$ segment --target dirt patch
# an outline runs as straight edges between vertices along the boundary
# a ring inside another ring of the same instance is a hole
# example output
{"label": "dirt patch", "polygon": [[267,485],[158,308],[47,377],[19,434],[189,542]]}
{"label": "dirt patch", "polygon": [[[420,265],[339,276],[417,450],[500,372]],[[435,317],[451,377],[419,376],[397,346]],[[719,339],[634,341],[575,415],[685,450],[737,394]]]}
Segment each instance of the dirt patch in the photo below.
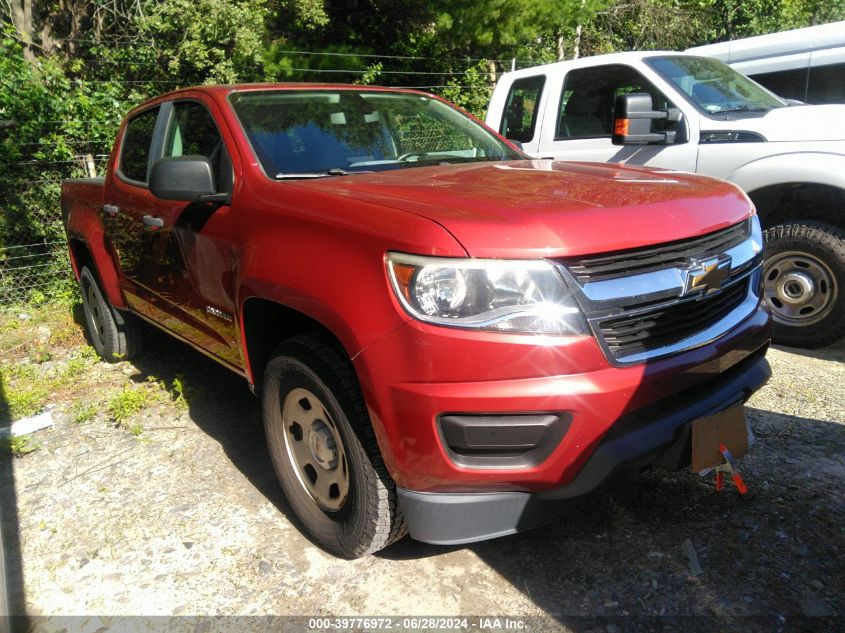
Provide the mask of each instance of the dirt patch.
{"label": "dirt patch", "polygon": [[[577,631],[608,630],[637,621],[660,622],[677,631],[677,617],[746,618],[778,629],[797,621],[801,626],[841,627],[845,613],[845,497],[845,344],[814,353],[776,348],[769,353],[775,378],[750,401],[748,412],[758,441],[741,465],[756,499],[744,502],[731,492],[714,493],[712,480],[689,473],[645,473],[621,489],[574,509],[564,520],[530,532],[466,547],[442,548],[405,540],[376,556],[348,563],[325,554],[300,534],[279,491],[265,448],[258,403],[243,381],[203,357],[161,336],[152,336],[152,350],[136,362],[108,365],[87,357],[68,320],[41,336],[42,356],[33,357],[33,346],[25,342],[3,357],[5,402],[38,378],[50,388],[37,407],[51,406],[56,425],[35,435],[38,449],[20,458],[4,458],[2,497],[5,531],[13,531],[10,569],[18,607],[33,615],[108,614],[182,615],[257,614],[503,615],[542,616],[542,621]],[[111,402],[125,391],[143,391],[142,406],[117,422]],[[691,574],[689,541],[703,573]],[[95,403],[94,414],[80,418],[81,403]],[[62,621],[39,620],[45,631]],[[75,361],[79,370],[69,379],[67,365]],[[28,326],[20,326],[19,337],[33,335]]]}

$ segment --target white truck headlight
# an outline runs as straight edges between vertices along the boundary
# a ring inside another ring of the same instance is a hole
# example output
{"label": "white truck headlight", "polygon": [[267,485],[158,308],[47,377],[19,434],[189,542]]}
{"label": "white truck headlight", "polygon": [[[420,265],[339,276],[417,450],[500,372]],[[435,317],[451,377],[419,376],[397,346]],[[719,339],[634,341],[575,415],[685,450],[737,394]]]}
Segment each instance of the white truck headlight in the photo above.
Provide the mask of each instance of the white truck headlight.
{"label": "white truck headlight", "polygon": [[413,317],[426,322],[457,327],[520,333],[551,334],[585,334],[588,330],[583,316],[565,282],[552,264],[543,260],[503,260],[429,257],[390,252],[387,257],[388,272],[394,291],[405,310]]}

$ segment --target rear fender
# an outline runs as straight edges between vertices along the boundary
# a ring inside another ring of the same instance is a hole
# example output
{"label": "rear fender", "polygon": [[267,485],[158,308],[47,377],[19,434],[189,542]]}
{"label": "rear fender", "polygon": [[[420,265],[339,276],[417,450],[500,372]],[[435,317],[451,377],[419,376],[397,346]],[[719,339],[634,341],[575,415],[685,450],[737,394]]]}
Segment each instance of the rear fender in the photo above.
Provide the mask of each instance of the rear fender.
{"label": "rear fender", "polygon": [[92,260],[102,287],[110,303],[115,307],[121,309],[127,308],[120,286],[119,275],[113,254],[106,238],[103,226],[98,213],[91,206],[79,201],[72,201],[67,218],[67,231],[71,261],[75,274],[78,280],[81,268],[86,262],[80,260],[81,254],[73,244],[75,242],[82,245]]}

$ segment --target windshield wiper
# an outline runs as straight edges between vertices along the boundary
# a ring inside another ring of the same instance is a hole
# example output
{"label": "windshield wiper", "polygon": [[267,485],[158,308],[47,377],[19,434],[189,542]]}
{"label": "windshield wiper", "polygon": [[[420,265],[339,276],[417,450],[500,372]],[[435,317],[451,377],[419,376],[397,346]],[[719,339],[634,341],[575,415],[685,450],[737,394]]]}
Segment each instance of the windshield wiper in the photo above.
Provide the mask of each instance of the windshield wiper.
{"label": "windshield wiper", "polygon": [[753,106],[745,105],[736,106],[736,107],[724,109],[716,111],[716,113],[737,112],[743,111],[752,112],[768,111],[772,108],[766,107]]}
{"label": "windshield wiper", "polygon": [[363,171],[351,172],[338,168],[332,168],[322,172],[280,172],[275,175],[275,180],[300,179],[308,179],[350,175],[352,173],[367,173]]}

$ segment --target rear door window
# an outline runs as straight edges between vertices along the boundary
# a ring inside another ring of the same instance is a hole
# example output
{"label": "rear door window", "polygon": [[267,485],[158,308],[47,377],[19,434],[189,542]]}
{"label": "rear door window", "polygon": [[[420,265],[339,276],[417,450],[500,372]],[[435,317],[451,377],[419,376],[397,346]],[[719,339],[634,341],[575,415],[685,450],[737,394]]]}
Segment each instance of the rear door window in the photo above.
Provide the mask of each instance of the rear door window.
{"label": "rear door window", "polygon": [[540,102],[546,78],[544,74],[515,80],[510,88],[500,129],[501,134],[511,140],[522,142],[529,142],[533,140],[535,134]]}
{"label": "rear door window", "polygon": [[119,168],[122,175],[127,179],[143,184],[147,183],[151,147],[159,111],[158,106],[138,114],[128,122],[121,149]]}

